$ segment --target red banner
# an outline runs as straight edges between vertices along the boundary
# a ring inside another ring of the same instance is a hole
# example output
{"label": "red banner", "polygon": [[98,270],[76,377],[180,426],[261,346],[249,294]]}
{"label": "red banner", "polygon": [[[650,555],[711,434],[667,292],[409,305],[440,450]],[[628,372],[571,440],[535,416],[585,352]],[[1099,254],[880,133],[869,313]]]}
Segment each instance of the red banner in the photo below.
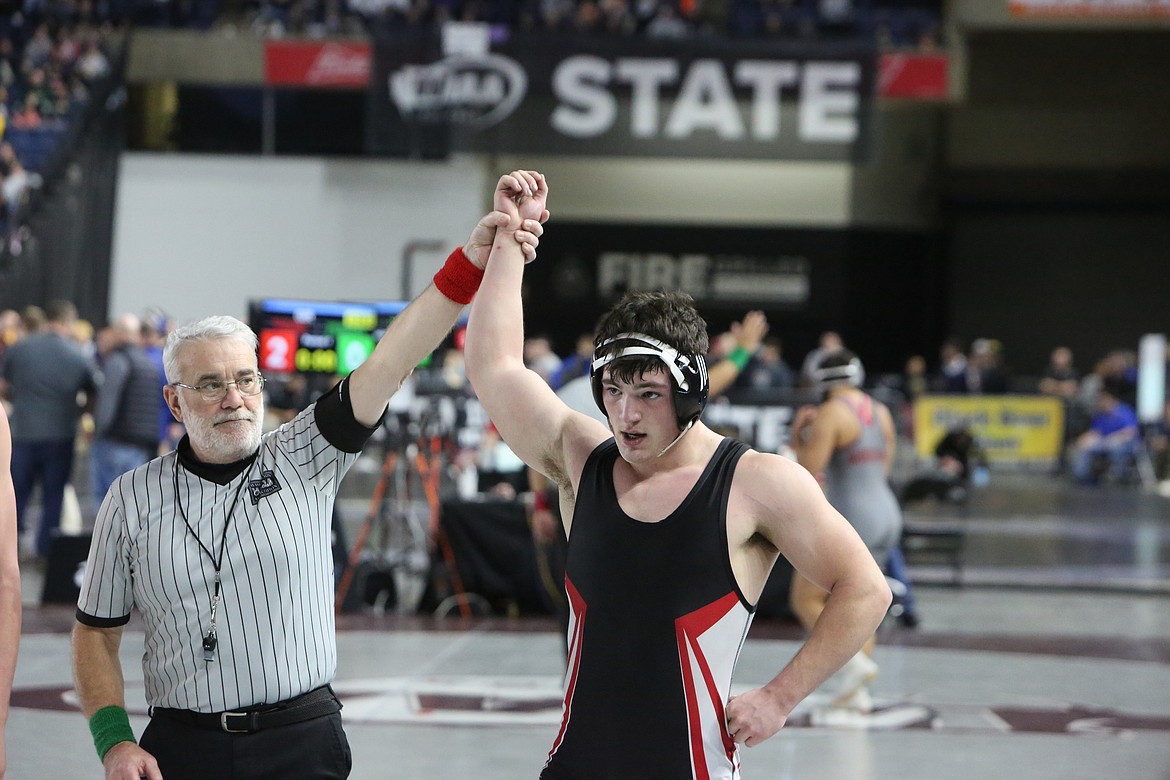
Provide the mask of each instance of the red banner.
{"label": "red banner", "polygon": [[946,99],[948,91],[949,58],[944,54],[904,53],[882,53],[879,60],[879,75],[878,94],[884,98],[924,100],[939,100]]}
{"label": "red banner", "polygon": [[371,48],[368,42],[343,42],[270,41],[265,44],[265,82],[271,86],[318,87],[353,89],[364,89],[368,86],[371,58]]}
{"label": "red banner", "polygon": [[1010,0],[1011,15],[1019,17],[1076,18],[1156,19],[1170,18],[1170,1],[1166,0]]}

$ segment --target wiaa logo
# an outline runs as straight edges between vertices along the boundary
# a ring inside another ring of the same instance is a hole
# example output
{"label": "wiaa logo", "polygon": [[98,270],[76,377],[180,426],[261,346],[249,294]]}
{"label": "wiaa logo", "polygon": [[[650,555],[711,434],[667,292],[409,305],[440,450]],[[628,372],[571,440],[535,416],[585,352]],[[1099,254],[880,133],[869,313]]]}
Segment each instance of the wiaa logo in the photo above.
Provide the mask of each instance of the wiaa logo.
{"label": "wiaa logo", "polygon": [[484,129],[497,124],[513,113],[527,92],[527,77],[523,68],[515,61],[501,55],[488,54],[481,56],[456,55],[427,65],[406,65],[388,76],[390,97],[403,117],[415,121],[431,123],[453,123],[473,129]]}

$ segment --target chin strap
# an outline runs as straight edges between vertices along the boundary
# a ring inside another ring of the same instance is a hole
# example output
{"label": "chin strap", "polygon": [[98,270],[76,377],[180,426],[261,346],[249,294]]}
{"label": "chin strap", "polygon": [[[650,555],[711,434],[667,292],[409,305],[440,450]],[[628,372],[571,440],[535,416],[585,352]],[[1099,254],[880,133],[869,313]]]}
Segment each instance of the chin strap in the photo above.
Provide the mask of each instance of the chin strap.
{"label": "chin strap", "polygon": [[687,424],[673,441],[660,452],[657,457],[661,457],[676,444],[680,441],[683,436],[694,426],[695,419],[691,419]]}

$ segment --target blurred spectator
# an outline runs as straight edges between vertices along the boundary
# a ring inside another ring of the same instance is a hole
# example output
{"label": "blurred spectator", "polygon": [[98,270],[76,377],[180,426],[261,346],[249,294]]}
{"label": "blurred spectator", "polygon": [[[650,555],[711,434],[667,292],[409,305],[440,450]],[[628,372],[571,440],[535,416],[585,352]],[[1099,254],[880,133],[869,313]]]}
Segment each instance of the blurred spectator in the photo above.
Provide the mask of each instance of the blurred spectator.
{"label": "blurred spectator", "polygon": [[41,23],[35,26],[32,36],[24,45],[22,60],[22,70],[29,72],[41,68],[47,64],[53,51],[53,43],[48,24]]}
{"label": "blurred spectator", "polygon": [[735,334],[731,330],[709,337],[709,347],[706,359],[709,367],[724,359],[733,351],[736,346]]}
{"label": "blurred spectator", "polygon": [[101,381],[98,387],[94,409],[94,436],[90,449],[91,477],[94,501],[99,505],[116,477],[147,462],[156,456],[160,434],[160,420],[156,405],[162,379],[159,368],[141,344],[141,321],[134,314],[122,314],[104,330],[104,350],[101,354]]}
{"label": "blurred spectator", "polygon": [[1059,399],[1062,403],[1064,414],[1063,434],[1058,462],[1058,470],[1063,471],[1065,465],[1065,453],[1070,442],[1087,428],[1090,416],[1089,411],[1079,402],[1080,376],[1079,371],[1075,368],[1072,350],[1065,346],[1057,346],[1051,353],[1049,362],[1040,379],[1038,389],[1041,394]]}
{"label": "blurred spectator", "polygon": [[1122,401],[1131,406],[1136,405],[1138,378],[1137,356],[1133,350],[1125,349],[1116,349],[1106,355],[1101,364],[1101,375],[1104,383],[1111,383]]}
{"label": "blurred spectator", "polygon": [[696,0],[693,11],[687,15],[702,34],[722,36],[729,32],[729,22],[735,0]]}
{"label": "blurred spectator", "polygon": [[31,178],[17,157],[15,151],[10,143],[4,141],[0,146],[0,190],[7,213],[10,218],[23,206],[28,191],[31,185]]}
{"label": "blurred spectator", "polygon": [[443,355],[439,373],[442,386],[451,391],[457,391],[472,394],[466,371],[465,356],[461,349],[450,348]]}
{"label": "blurred spectator", "polygon": [[795,373],[782,357],[782,342],[778,336],[767,336],[735,384],[739,386],[761,388],[774,388],[789,389],[795,386]]}
{"label": "blurred spectator", "polygon": [[1165,399],[1162,419],[1150,426],[1146,433],[1146,444],[1150,453],[1155,477],[1158,481],[1158,491],[1162,496],[1170,497],[1170,394]]}
{"label": "blurred spectator", "polygon": [[23,325],[19,313],[12,309],[0,310],[0,368],[3,364],[3,358],[8,348],[23,336]]}
{"label": "blurred spectator", "polygon": [[1136,359],[1132,352],[1124,350],[1113,350],[1097,361],[1091,372],[1082,378],[1078,393],[1078,402],[1091,413],[1096,408],[1098,392],[1106,383],[1110,384],[1120,399],[1131,406],[1136,405],[1136,390],[1137,378]]}
{"label": "blurred spectator", "polygon": [[73,322],[71,330],[71,336],[80,349],[91,359],[96,359],[97,355],[97,343],[95,330],[91,322],[82,318],[76,318]]}
{"label": "blurred spectator", "polygon": [[936,444],[934,451],[934,461],[930,468],[918,474],[904,485],[900,498],[902,506],[931,497],[943,502],[962,503],[968,499],[968,488],[974,471],[986,467],[985,456],[968,425],[958,425],[949,429]]}
{"label": "blurred spectator", "polygon": [[709,381],[709,398],[715,398],[721,395],[737,381],[743,371],[758,352],[769,328],[765,314],[757,309],[746,313],[741,322],[731,322],[730,330],[709,341],[708,373]]}
{"label": "blurred spectator", "polygon": [[603,29],[603,17],[599,5],[593,0],[582,0],[577,4],[573,27],[577,32],[586,33],[600,33]]}
{"label": "blurred spectator", "polygon": [[0,86],[10,89],[15,86],[18,71],[18,58],[12,38],[6,35],[0,38]]}
{"label": "blurred spectator", "polygon": [[561,360],[553,351],[550,340],[546,335],[539,334],[525,337],[523,352],[525,365],[538,374],[548,382],[561,365]]}
{"label": "blurred spectator", "polygon": [[920,396],[929,392],[929,382],[926,359],[921,355],[911,355],[906,361],[901,382],[901,388],[907,403],[912,404]]}
{"label": "blurred spectator", "polygon": [[45,69],[41,67],[35,67],[27,72],[26,81],[25,104],[34,106],[39,115],[53,115],[54,97]]}
{"label": "blurred spectator", "polygon": [[856,17],[853,0],[816,0],[815,7],[820,25],[823,30],[833,30],[848,31],[856,22]]}
{"label": "blurred spectator", "polygon": [[156,366],[160,375],[160,385],[158,395],[159,439],[157,449],[157,455],[163,455],[171,451],[185,432],[183,425],[175,419],[166,401],[162,390],[167,384],[163,355],[163,351],[169,328],[168,317],[160,310],[156,308],[147,311],[142,318],[141,341],[145,352]]}
{"label": "blurred spectator", "polygon": [[548,30],[564,30],[569,26],[573,16],[575,3],[571,0],[539,0],[535,5],[536,18],[530,23],[534,26],[540,26]]}
{"label": "blurred spectator", "polygon": [[577,339],[574,353],[563,360],[558,368],[551,377],[550,384],[555,391],[575,378],[590,375],[594,343],[593,333],[581,333]]}
{"label": "blurred spectator", "polygon": [[1107,476],[1117,482],[1125,482],[1131,478],[1137,448],[1141,445],[1139,424],[1135,410],[1120,397],[1122,391],[1116,381],[1105,381],[1097,392],[1096,412],[1091,420],[1089,429],[1076,440],[1073,453],[1073,475],[1080,484],[1097,484],[1102,476]]}
{"label": "blurred spectator", "polygon": [[752,34],[762,34],[768,37],[801,38],[810,38],[816,35],[816,16],[812,11],[794,0],[760,0],[754,3],[748,2],[749,7],[755,5],[760,19],[760,30],[740,30]]}
{"label": "blurred spectator", "polygon": [[11,118],[10,122],[12,127],[16,129],[35,129],[41,125],[41,117],[39,109],[39,102],[37,96],[33,94],[28,94],[24,99],[21,110],[14,114]]}
{"label": "blurred spectator", "polygon": [[57,300],[47,305],[48,323],[44,331],[29,335],[8,349],[3,369],[4,388],[13,408],[12,424],[13,450],[12,474],[16,489],[19,524],[22,530],[28,518],[29,504],[34,489],[39,483],[41,490],[41,520],[35,542],[35,553],[42,558],[47,556],[54,531],[59,527],[65,490],[72,472],[74,445],[81,409],[78,403],[79,396],[92,395],[96,385],[94,368],[72,339],[72,327],[78,315],[70,302]]}
{"label": "blurred spectator", "polygon": [[898,425],[898,430],[901,435],[912,440],[915,434],[914,403],[920,396],[930,392],[930,381],[927,371],[927,362],[923,355],[911,355],[905,362],[902,374],[897,380],[897,389],[901,397],[898,403],[890,402],[891,410],[896,412],[895,419]]}
{"label": "blurred spectator", "polygon": [[478,477],[478,491],[509,500],[515,499],[517,494],[527,491],[529,486],[529,478],[527,466],[513,452],[500,436],[498,431],[490,421],[481,438],[476,461]]}
{"label": "blurred spectator", "polygon": [[41,307],[34,305],[30,305],[25,307],[21,315],[23,333],[27,336],[41,332],[46,327],[48,320],[46,313]]}
{"label": "blurred spectator", "polygon": [[944,393],[964,393],[968,392],[967,377],[967,358],[964,352],[962,342],[956,337],[951,337],[944,342],[940,349],[940,364],[939,373],[934,382],[934,391]]}
{"label": "blurred spectator", "polygon": [[1052,350],[1048,364],[1041,377],[1038,388],[1041,394],[1057,397],[1069,402],[1076,398],[1080,381],[1080,375],[1075,366],[1072,350],[1065,346],[1059,346]]}
{"label": "blurred spectator", "polygon": [[972,344],[966,372],[966,384],[968,392],[974,394],[1002,394],[1008,391],[1008,378],[1002,355],[1002,346],[998,340],[981,338],[975,340]]}
{"label": "blurred spectator", "polygon": [[600,8],[603,18],[603,28],[606,33],[621,35],[631,35],[637,31],[638,25],[633,13],[629,5],[629,0],[601,0]]}
{"label": "blurred spectator", "polygon": [[654,15],[646,26],[645,31],[647,37],[653,39],[683,39],[689,36],[691,31],[687,22],[679,16],[677,9],[672,2],[660,2]]}

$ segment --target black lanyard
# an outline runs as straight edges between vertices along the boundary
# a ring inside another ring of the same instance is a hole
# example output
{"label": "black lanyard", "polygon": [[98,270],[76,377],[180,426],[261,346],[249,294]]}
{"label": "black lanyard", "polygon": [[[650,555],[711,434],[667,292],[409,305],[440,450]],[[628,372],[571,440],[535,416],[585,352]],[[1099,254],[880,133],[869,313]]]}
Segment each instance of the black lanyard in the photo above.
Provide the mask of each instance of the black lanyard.
{"label": "black lanyard", "polygon": [[214,591],[211,607],[210,631],[201,639],[205,662],[214,662],[217,643],[216,616],[221,590],[221,569],[229,526],[244,486],[247,484],[247,476],[251,469],[251,464],[243,473],[243,478],[233,498],[225,519],[225,525],[217,556],[212,553],[199,537],[187,518],[180,498],[178,472],[180,463],[177,453],[173,475],[175,496],[175,501],[187,530],[195,540],[202,551],[212,563],[214,568]]}

